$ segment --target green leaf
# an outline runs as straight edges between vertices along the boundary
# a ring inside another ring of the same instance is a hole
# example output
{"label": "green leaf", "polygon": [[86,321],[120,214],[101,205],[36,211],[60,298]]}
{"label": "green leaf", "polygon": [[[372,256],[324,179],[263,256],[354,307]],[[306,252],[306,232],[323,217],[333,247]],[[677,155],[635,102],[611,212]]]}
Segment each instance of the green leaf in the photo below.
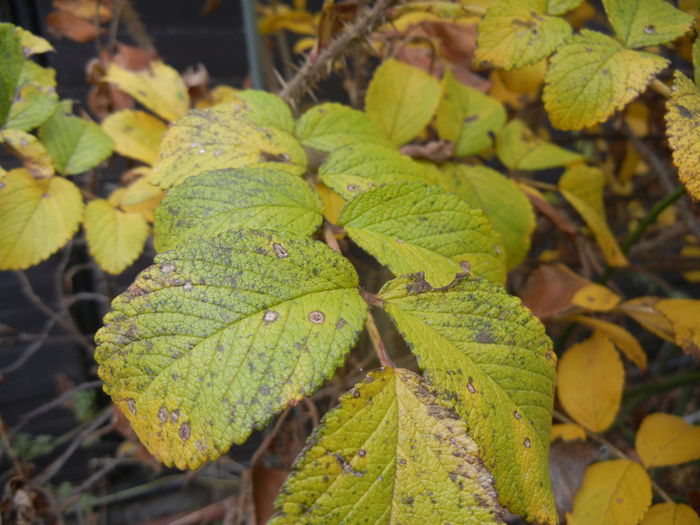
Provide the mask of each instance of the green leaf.
{"label": "green leaf", "polygon": [[14,91],[14,98],[4,127],[8,129],[15,129],[27,131],[39,125],[52,115],[58,102],[58,96],[55,91],[55,70],[41,67],[30,60],[24,60],[22,69]]}
{"label": "green leaf", "polygon": [[302,115],[297,123],[296,130],[296,135],[304,146],[310,147],[322,151],[331,151],[343,146],[351,144],[371,144],[391,147],[390,143],[378,125],[365,113],[340,104],[332,103],[326,103],[311,108]]}
{"label": "green leaf", "polygon": [[506,252],[506,268],[511,269],[524,259],[529,250],[531,237],[535,227],[535,215],[528,199],[513,181],[494,170],[483,166],[475,166],[447,164],[441,173],[441,185],[448,190],[454,192],[463,200],[474,208],[482,210],[499,236]]}
{"label": "green leaf", "polygon": [[417,358],[428,379],[467,422],[470,434],[479,446],[480,456],[495,478],[500,502],[530,521],[554,523],[557,519],[549,478],[548,457],[555,379],[556,358],[541,323],[514,297],[509,296],[502,287],[480,280],[462,276],[446,287],[435,289],[426,282],[421,273],[396,279],[386,284],[378,296]]}
{"label": "green leaf", "polygon": [[496,148],[498,156],[505,166],[512,170],[539,170],[568,165],[574,163],[583,161],[583,157],[579,154],[565,149],[539,138],[520,120],[513,119],[498,134],[496,140]]}
{"label": "green leaf", "polygon": [[547,13],[551,15],[562,15],[578,7],[582,2],[582,0],[547,0]]}
{"label": "green leaf", "polygon": [[194,468],[223,454],[234,443],[244,443],[254,428],[262,428],[272,417],[290,403],[314,392],[338,367],[357,340],[366,316],[366,305],[358,293],[358,275],[346,259],[318,241],[294,237],[287,234],[248,230],[221,234],[216,238],[196,241],[155,257],[155,264],[141,273],[127,291],[116,299],[102,329],[95,335],[98,346],[95,356],[105,388],[130,421],[140,439],[157,459],[167,465]]}
{"label": "green leaf", "polygon": [[319,197],[303,179],[289,173],[269,168],[243,168],[235,170],[222,170],[209,172],[186,179],[183,184],[172,189],[155,212],[155,245],[159,252],[171,249],[179,245],[201,238],[212,237],[222,232],[244,228],[277,230],[285,231],[302,236],[310,235],[317,229],[322,221],[322,204]]}
{"label": "green leaf", "polygon": [[439,103],[441,92],[440,82],[432,76],[417,68],[393,59],[388,59],[377,68],[369,85],[365,103],[365,109],[368,115],[379,124],[391,142],[396,145],[401,145],[415,138],[431,120]]}
{"label": "green leaf", "polygon": [[161,147],[160,159],[155,168],[153,183],[164,189],[181,184],[187,177],[208,171],[249,166],[265,166],[291,172],[295,174],[305,173],[306,156],[302,147],[297,140],[287,133],[272,127],[268,128],[254,123],[246,117],[246,111],[238,103],[224,103],[205,110],[191,110],[188,114],[171,125],[163,140]]}
{"label": "green leaf", "polygon": [[663,0],[603,0],[603,4],[609,20],[615,31],[617,38],[628,48],[651,46],[668,42],[676,39],[688,31],[693,21],[693,17],[673,7],[670,3]]}
{"label": "green leaf", "polygon": [[465,422],[431,393],[431,387],[412,371],[399,369],[388,369],[369,374],[366,379],[341,398],[339,405],[325,416],[322,425],[316,429],[302,455],[296,460],[292,472],[275,503],[277,513],[269,524],[386,523],[416,524],[441,523],[503,523],[502,514],[493,485],[493,479],[480,459],[478,449],[468,432]]}
{"label": "green leaf", "polygon": [[278,96],[264,91],[248,89],[238,92],[235,96],[237,100],[241,101],[243,105],[242,111],[245,113],[245,117],[255,124],[266,127],[272,127],[293,135],[295,131],[295,122],[290,108],[286,102]]}
{"label": "green leaf", "polygon": [[372,187],[382,184],[402,181],[427,183],[431,181],[427,168],[416,162],[412,159],[393,150],[380,146],[362,144],[343,147],[330,153],[319,169],[319,174],[322,181],[345,199],[349,200],[358,194]]}
{"label": "green leaf", "polygon": [[700,38],[695,38],[692,48],[692,58],[694,74],[694,80],[696,86],[700,86]]}
{"label": "green leaf", "polygon": [[458,81],[448,68],[443,80],[443,93],[436,115],[436,125],[438,133],[441,139],[448,140],[455,144],[454,156],[461,157],[477,154],[492,145],[491,137],[502,128],[506,121],[506,113],[501,103],[473,88],[467,86]]}
{"label": "green leaf", "polygon": [[426,186],[422,184],[401,182],[386,185],[366,191],[349,201],[341,212],[339,221],[353,241],[388,267],[396,275],[424,271],[428,281],[436,287],[450,283],[458,273],[472,272],[479,276],[501,283],[505,281],[505,255],[491,226],[480,210],[472,208],[454,195],[437,186]]}
{"label": "green leaf", "polygon": [[543,95],[544,104],[553,125],[558,128],[577,130],[606,120],[616,111],[621,109],[639,94],[669,62],[664,58],[648,53],[626,49],[617,40],[598,32],[584,29],[568,43],[560,48],[552,58],[545,79],[546,83]]}
{"label": "green leaf", "polygon": [[61,177],[35,179],[24,168],[7,173],[0,183],[0,263],[0,270],[15,269],[26,269],[44,260],[66,244],[78,229],[83,215],[83,202],[80,190],[71,182]]}
{"label": "green leaf", "polygon": [[0,125],[4,124],[9,113],[24,61],[20,42],[20,38],[12,24],[4,23],[0,23],[0,49],[2,49],[2,53],[0,53]]}
{"label": "green leaf", "polygon": [[42,124],[39,130],[39,138],[48,151],[58,172],[63,174],[72,175],[82,173],[96,166],[111,155],[115,144],[110,137],[95,123],[79,117],[64,114],[58,111]]}
{"label": "green leaf", "polygon": [[544,0],[496,0],[488,9],[486,14],[479,23],[477,46],[475,57],[476,61],[484,65],[506,69],[520,68],[524,66],[536,63],[553,53],[560,44],[572,34],[572,28],[564,19],[546,14]]}

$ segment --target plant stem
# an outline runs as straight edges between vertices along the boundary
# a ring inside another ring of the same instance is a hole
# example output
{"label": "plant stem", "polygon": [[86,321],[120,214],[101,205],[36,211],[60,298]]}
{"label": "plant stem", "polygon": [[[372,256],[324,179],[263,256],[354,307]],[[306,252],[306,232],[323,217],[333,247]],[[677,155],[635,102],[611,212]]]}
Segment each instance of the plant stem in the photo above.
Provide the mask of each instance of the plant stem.
{"label": "plant stem", "polygon": [[657,78],[654,78],[651,83],[650,86],[652,89],[661,95],[666,98],[670,98],[672,93],[671,89],[664,83]]}
{"label": "plant stem", "polygon": [[366,323],[366,328],[376,354],[381,365],[386,368],[396,368],[396,366],[391,359],[385,347],[371,312],[368,312],[368,317]]}

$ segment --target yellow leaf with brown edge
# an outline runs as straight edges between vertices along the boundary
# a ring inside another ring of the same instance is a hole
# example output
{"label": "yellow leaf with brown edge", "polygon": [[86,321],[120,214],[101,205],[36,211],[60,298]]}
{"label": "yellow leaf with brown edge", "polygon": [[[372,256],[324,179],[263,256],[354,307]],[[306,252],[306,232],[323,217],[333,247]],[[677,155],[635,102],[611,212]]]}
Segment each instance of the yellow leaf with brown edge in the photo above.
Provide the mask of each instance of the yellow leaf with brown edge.
{"label": "yellow leaf with brown edge", "polygon": [[101,124],[102,128],[112,139],[115,143],[117,152],[126,157],[138,160],[150,165],[154,164],[158,159],[160,143],[167,129],[166,123],[146,112],[138,110],[123,110],[111,114]]}
{"label": "yellow leaf with brown edge", "polygon": [[672,150],[673,163],[678,169],[679,178],[685,187],[688,193],[695,201],[700,200],[700,175],[699,177],[700,157],[700,91],[695,84],[680,72],[675,72],[671,95],[666,104],[667,112],[665,117],[667,130],[666,134]]}
{"label": "yellow leaf with brown edge", "polygon": [[624,383],[624,369],[620,358],[611,341],[603,333],[595,332],[592,337],[570,347],[560,359],[557,371],[557,393],[563,407],[574,420],[593,432],[603,432],[611,425],[619,409]]}
{"label": "yellow leaf with brown edge", "polygon": [[666,316],[671,323],[674,333],[674,337],[676,344],[682,348],[684,352],[700,361],[700,300],[686,299],[662,299],[656,303],[655,307]]}
{"label": "yellow leaf with brown edge", "polygon": [[0,142],[4,142],[8,148],[16,154],[22,161],[26,169],[34,176],[38,178],[44,178],[51,177],[55,172],[53,164],[50,156],[44,145],[33,135],[19,130],[7,129],[0,132]]}
{"label": "yellow leaf with brown edge", "polygon": [[628,263],[607,223],[603,199],[603,192],[605,183],[604,175],[600,169],[583,165],[569,167],[559,180],[559,189],[570,204],[577,210],[593,233],[598,244],[608,265],[615,267],[627,267]]}
{"label": "yellow leaf with brown edge", "polygon": [[564,441],[585,440],[586,436],[585,430],[579,425],[571,423],[562,423],[560,424],[553,424],[551,431],[551,441],[555,441],[556,439],[560,439]]}
{"label": "yellow leaf with brown edge", "polygon": [[671,342],[675,342],[673,326],[669,320],[664,314],[657,310],[655,306],[660,299],[657,297],[643,297],[635,298],[624,302],[618,306],[617,310],[629,316],[645,328],[659,337]]}
{"label": "yellow leaf with brown edge", "polygon": [[575,497],[571,514],[567,514],[567,525],[621,525],[638,523],[649,507],[652,500],[651,480],[642,466],[628,458],[598,462],[588,467],[581,486]]}
{"label": "yellow leaf with brown edge", "polygon": [[700,457],[700,426],[688,424],[683,418],[674,415],[663,413],[654,413],[645,417],[637,432],[635,440],[635,448],[643,463],[647,468],[674,465],[696,460]]}
{"label": "yellow leaf with brown edge", "polygon": [[616,324],[596,318],[580,315],[571,316],[572,321],[578,322],[604,334],[612,341],[616,348],[620,351],[643,371],[647,369],[647,356],[643,349],[635,337],[628,331]]}
{"label": "yellow leaf with brown edge", "polygon": [[700,518],[696,512],[690,507],[684,504],[671,502],[669,503],[662,503],[653,505],[646,513],[640,525],[700,525]]}
{"label": "yellow leaf with brown edge", "polygon": [[175,120],[187,113],[190,103],[186,86],[182,78],[176,70],[160,61],[152,61],[148,68],[138,71],[128,70],[114,63],[110,64],[103,81],[114,84],[121,90],[127,93],[148,109],[152,111],[167,121]]}

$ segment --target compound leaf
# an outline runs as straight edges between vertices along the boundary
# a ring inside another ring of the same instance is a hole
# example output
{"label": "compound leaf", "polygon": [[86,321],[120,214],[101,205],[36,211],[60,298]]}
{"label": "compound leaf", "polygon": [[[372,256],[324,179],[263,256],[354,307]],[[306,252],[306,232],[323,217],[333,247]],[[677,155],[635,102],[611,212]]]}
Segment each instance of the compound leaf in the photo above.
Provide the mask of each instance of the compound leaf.
{"label": "compound leaf", "polygon": [[546,14],[544,0],[496,0],[489,8],[478,27],[478,38],[475,59],[482,64],[505,69],[518,68],[538,62],[552,53],[572,32],[572,28],[564,19]]}
{"label": "compound leaf", "polygon": [[223,454],[234,443],[244,443],[254,428],[260,428],[288,404],[314,392],[336,370],[358,338],[366,316],[366,305],[357,291],[358,277],[350,262],[320,242],[279,233],[245,230],[196,241],[155,257],[155,264],[141,273],[125,293],[116,298],[102,328],[96,336],[99,372],[106,389],[128,418],[140,439],[158,459],[167,465],[194,468]]}
{"label": "compound leaf", "polygon": [[700,525],[700,518],[696,512],[688,505],[677,503],[660,503],[650,507],[642,520],[641,525]]}
{"label": "compound leaf", "polygon": [[377,68],[369,85],[365,103],[365,111],[380,127],[393,144],[401,145],[415,138],[431,120],[437,108],[441,94],[440,82],[432,76],[417,68],[393,59],[388,59]]}
{"label": "compound leaf", "polygon": [[142,251],[149,234],[149,229],[147,221],[141,214],[125,212],[117,209],[108,201],[104,199],[94,199],[88,203],[85,209],[84,227],[89,251],[102,269],[111,274],[119,274],[135,261]]}
{"label": "compound leaf", "polygon": [[279,129],[263,127],[247,119],[245,110],[240,103],[225,103],[203,110],[193,110],[170,127],[162,142],[160,159],[155,168],[155,174],[152,182],[164,189],[181,184],[187,177],[208,171],[249,166],[265,166],[299,174],[305,172],[306,156],[302,147],[294,137]]}
{"label": "compound leaf", "polygon": [[322,222],[322,202],[305,180],[289,173],[269,168],[242,168],[235,170],[222,170],[209,172],[186,179],[182,185],[173,188],[156,211],[155,244],[159,252],[171,249],[179,245],[200,238],[212,237],[222,232],[244,228],[279,230],[303,236],[312,234]]}
{"label": "compound leaf", "polygon": [[700,426],[688,424],[683,418],[674,415],[662,413],[654,413],[645,417],[638,430],[635,440],[635,448],[646,468],[681,464],[700,458]]}
{"label": "compound leaf", "polygon": [[2,179],[0,186],[0,260],[0,270],[15,269],[25,269],[42,261],[62,247],[77,231],[83,215],[83,202],[81,192],[75,184],[61,177],[53,177],[42,179],[35,179],[25,168],[8,172]]}
{"label": "compound leaf", "polygon": [[511,170],[539,170],[568,165],[574,163],[580,162],[584,159],[580,154],[567,150],[537,137],[521,120],[513,119],[504,127],[499,132],[496,139],[496,148],[499,159]]}
{"label": "compound leaf", "polygon": [[700,90],[686,77],[680,72],[675,73],[671,96],[667,103],[667,112],[665,117],[667,129],[667,137],[672,150],[673,161],[678,169],[679,178],[685,187],[689,195],[696,201],[700,200],[700,177],[698,171],[700,152],[700,128],[697,124],[700,120]]}
{"label": "compound leaf", "polygon": [[666,59],[653,54],[627,49],[615,39],[598,32],[584,29],[568,43],[559,48],[553,57],[546,75],[543,100],[552,124],[559,129],[576,130],[607,120],[614,112],[621,109],[639,94],[668,63]]}
{"label": "compound leaf", "polygon": [[109,115],[101,124],[103,130],[111,137],[115,144],[115,150],[123,156],[141,161],[152,166],[158,159],[158,153],[161,142],[167,130],[166,124],[159,119],[146,112],[138,110],[122,110]]}
{"label": "compound leaf", "polygon": [[693,17],[673,7],[670,3],[663,0],[602,0],[609,20],[615,31],[617,38],[628,48],[651,46],[668,42],[674,40],[687,32],[693,21]]}
{"label": "compound leaf", "polygon": [[556,522],[556,512],[549,479],[548,460],[555,378],[556,358],[542,325],[515,297],[509,296],[503,288],[481,279],[460,276],[447,287],[434,289],[426,281],[421,273],[395,279],[386,284],[378,296],[418,360],[428,379],[438,390],[441,397],[449,402],[460,416],[466,419],[471,435],[479,446],[482,459],[495,478],[500,502],[528,520],[551,523]]}
{"label": "compound leaf", "polygon": [[499,283],[505,282],[505,254],[494,238],[494,231],[481,210],[472,208],[454,195],[437,186],[428,186],[418,183],[393,183],[365,191],[348,202],[341,212],[339,221],[353,241],[388,267],[396,275],[423,271],[427,281],[437,287],[450,283],[457,273],[472,272],[477,275]]}
{"label": "compound leaf", "polygon": [[298,459],[275,504],[278,513],[269,523],[273,525],[304,523],[358,523],[366,521],[376,523],[413,524],[442,522],[465,523],[502,523],[501,509],[493,485],[493,479],[480,458],[478,448],[468,433],[466,423],[431,393],[431,387],[413,372],[401,369],[388,369],[373,373],[340,399],[340,405],[328,413],[311,438],[307,447]]}

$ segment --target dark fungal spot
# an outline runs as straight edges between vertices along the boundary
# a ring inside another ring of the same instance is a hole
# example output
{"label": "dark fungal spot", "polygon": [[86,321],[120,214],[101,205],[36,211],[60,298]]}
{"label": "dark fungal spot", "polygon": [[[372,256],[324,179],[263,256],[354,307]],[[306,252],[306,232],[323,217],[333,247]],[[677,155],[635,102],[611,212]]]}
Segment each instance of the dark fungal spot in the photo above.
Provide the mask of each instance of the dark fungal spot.
{"label": "dark fungal spot", "polygon": [[189,439],[191,430],[190,425],[186,422],[180,426],[179,432],[179,436],[183,441],[187,441]]}
{"label": "dark fungal spot", "polygon": [[531,446],[531,442],[529,438],[527,436],[524,440],[523,445],[527,448],[529,449]]}
{"label": "dark fungal spot", "polygon": [[692,118],[693,116],[692,112],[687,108],[683,105],[677,104],[676,106],[680,114],[683,118]]}
{"label": "dark fungal spot", "polygon": [[158,419],[161,423],[165,423],[167,420],[168,416],[168,412],[164,405],[159,409],[158,414]]}
{"label": "dark fungal spot", "polygon": [[136,414],[136,407],[135,400],[131,398],[128,398],[125,400],[129,409],[132,414]]}
{"label": "dark fungal spot", "polygon": [[654,25],[653,24],[649,24],[643,28],[644,33],[648,35],[652,35],[656,33],[656,29]]}
{"label": "dark fungal spot", "polygon": [[317,324],[322,324],[325,320],[325,315],[323,312],[319,311],[315,310],[317,311],[313,311],[309,314],[308,318],[312,323]]}
{"label": "dark fungal spot", "polygon": [[273,243],[273,249],[278,258],[284,258],[288,257],[289,253],[288,252],[281,244],[277,243]]}

